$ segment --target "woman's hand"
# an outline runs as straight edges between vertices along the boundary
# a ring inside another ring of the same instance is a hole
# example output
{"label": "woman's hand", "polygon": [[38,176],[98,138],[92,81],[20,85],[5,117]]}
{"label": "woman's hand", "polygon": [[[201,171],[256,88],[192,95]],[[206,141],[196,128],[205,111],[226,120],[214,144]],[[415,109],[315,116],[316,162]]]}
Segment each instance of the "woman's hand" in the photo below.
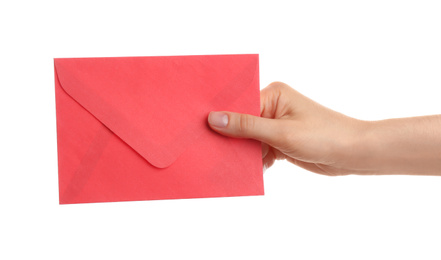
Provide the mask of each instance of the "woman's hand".
{"label": "woman's hand", "polygon": [[[213,130],[221,134],[232,137],[257,139],[262,142],[263,161],[264,167],[270,167],[276,160],[285,159],[301,167],[313,172],[333,176],[351,174],[420,174],[441,175],[441,116],[399,119],[370,122],[355,119],[329,109],[304,96],[284,83],[274,82],[261,91],[261,117],[229,112],[211,112],[208,119],[210,125]],[[416,150],[420,154],[413,154]]]}

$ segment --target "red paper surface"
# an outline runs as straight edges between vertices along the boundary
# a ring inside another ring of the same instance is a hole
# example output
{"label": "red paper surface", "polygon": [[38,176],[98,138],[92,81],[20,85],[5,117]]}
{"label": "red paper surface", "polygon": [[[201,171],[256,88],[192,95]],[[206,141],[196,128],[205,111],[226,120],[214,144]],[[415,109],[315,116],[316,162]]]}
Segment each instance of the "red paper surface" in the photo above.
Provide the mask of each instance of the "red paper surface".
{"label": "red paper surface", "polygon": [[213,132],[206,123],[209,111],[233,111],[256,115],[260,114],[259,89],[258,55],[201,55],[195,56],[134,57],[102,58],[67,58],[55,59],[55,72],[60,204],[98,202],[235,196],[252,195],[263,195],[263,181],[260,145],[257,141],[224,137]]}

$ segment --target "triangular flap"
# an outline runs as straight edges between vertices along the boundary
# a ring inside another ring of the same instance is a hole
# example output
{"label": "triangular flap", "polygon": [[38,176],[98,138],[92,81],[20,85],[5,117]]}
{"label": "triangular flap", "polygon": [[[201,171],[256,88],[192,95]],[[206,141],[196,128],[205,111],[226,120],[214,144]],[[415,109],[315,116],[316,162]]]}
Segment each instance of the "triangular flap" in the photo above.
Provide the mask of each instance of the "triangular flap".
{"label": "triangular flap", "polygon": [[55,68],[61,86],[69,95],[154,166],[164,168],[169,166],[197,139],[204,134],[211,134],[206,124],[206,117],[211,110],[224,110],[250,87],[258,68],[258,55],[202,55],[197,56],[132,57],[106,58],[65,58],[55,59]]}

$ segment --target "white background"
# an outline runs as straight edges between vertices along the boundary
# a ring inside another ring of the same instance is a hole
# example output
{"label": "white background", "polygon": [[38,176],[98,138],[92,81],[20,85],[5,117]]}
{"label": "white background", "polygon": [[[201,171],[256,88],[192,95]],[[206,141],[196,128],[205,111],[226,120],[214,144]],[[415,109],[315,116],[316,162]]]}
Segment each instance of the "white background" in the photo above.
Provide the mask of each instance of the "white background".
{"label": "white background", "polygon": [[285,162],[278,162],[264,174],[266,196],[252,197],[87,204],[58,206],[56,134],[53,57],[139,56],[162,55],[260,53],[260,78],[262,87],[275,80],[286,82],[307,96],[335,110],[357,118],[369,120],[440,113],[441,63],[441,5],[439,1],[313,1],[266,1],[262,4],[252,1],[123,1],[1,1],[0,9],[0,259],[340,259],[441,259],[441,177],[389,176],[362,177],[358,176],[326,177],[307,172]]}

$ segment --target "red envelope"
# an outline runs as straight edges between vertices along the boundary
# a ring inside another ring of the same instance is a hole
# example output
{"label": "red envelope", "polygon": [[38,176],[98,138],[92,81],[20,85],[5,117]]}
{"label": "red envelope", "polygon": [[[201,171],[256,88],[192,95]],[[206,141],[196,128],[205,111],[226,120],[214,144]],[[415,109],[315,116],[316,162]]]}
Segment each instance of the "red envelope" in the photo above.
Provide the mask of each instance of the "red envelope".
{"label": "red envelope", "polygon": [[206,123],[209,111],[233,111],[256,115],[260,114],[258,55],[202,55],[196,56],[140,57],[96,58],[55,58],[55,82],[56,98],[60,204],[121,201],[262,195],[264,194],[260,143],[253,140],[228,138],[213,132]]}

